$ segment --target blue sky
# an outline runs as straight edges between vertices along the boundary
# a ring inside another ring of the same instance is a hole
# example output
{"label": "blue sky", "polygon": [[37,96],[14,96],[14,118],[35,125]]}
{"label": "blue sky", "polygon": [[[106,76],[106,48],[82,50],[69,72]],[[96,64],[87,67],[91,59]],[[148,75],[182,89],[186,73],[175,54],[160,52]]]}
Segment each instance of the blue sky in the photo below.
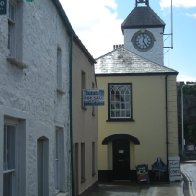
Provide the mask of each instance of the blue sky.
{"label": "blue sky", "polygon": [[[114,44],[123,44],[123,36],[121,30],[121,24],[135,6],[135,0],[101,0],[97,1],[93,0],[85,0],[81,1],[77,0],[60,0],[69,19],[76,33],[89,51],[95,58],[106,53],[111,51]],[[178,71],[179,72],[178,79],[180,81],[196,81],[196,70],[195,66],[196,48],[196,0],[173,0],[173,43],[174,49],[164,49],[165,59],[164,58],[165,65]],[[166,24],[165,33],[171,33],[170,12],[170,8],[171,0],[149,0],[150,7],[157,13]],[[170,46],[170,37],[166,36],[164,38],[165,42],[165,46]]]}

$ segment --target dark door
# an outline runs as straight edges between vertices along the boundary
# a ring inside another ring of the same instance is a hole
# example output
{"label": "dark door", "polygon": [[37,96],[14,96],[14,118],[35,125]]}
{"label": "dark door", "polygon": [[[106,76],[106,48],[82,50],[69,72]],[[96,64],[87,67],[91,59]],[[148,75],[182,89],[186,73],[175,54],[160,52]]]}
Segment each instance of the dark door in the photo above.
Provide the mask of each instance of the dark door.
{"label": "dark door", "polygon": [[38,176],[38,196],[48,196],[49,194],[49,183],[48,178],[49,180],[49,171],[48,173],[49,165],[49,143],[47,138],[43,137],[39,139],[38,138],[37,147],[37,158]]}
{"label": "dark door", "polygon": [[113,179],[118,180],[129,180],[130,178],[130,142],[126,140],[116,140],[118,141],[113,141]]}

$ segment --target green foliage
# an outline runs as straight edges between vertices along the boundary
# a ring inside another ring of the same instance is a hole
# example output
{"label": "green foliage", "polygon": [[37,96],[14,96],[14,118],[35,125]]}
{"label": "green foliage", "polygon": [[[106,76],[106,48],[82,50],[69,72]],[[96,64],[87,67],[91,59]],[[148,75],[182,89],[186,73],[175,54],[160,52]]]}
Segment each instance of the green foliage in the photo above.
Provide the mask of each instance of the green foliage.
{"label": "green foliage", "polygon": [[183,90],[183,94],[186,95],[192,95],[196,96],[196,85],[192,86],[185,86]]}

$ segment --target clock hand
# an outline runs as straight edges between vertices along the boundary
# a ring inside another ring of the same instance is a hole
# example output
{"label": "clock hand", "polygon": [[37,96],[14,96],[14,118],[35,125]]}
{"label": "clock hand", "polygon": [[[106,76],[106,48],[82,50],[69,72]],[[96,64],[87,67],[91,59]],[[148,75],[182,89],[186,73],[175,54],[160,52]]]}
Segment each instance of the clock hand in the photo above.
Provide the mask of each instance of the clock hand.
{"label": "clock hand", "polygon": [[146,45],[144,34],[143,35],[143,42],[146,47],[147,47],[147,43]]}

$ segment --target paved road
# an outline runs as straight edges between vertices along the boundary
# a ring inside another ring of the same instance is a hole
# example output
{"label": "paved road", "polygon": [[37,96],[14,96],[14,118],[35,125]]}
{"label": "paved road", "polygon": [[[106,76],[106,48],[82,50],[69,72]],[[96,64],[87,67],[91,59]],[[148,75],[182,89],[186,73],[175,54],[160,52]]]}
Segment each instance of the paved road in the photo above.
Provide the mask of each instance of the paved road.
{"label": "paved road", "polygon": [[192,196],[196,196],[196,161],[188,161],[181,164],[181,170],[184,175],[185,176],[188,183],[189,195]]}
{"label": "paved road", "polygon": [[144,184],[140,185],[138,184],[128,183],[124,183],[120,182],[122,183],[99,184],[97,188],[92,192],[88,195],[91,196],[183,196],[183,195],[182,182],[170,183]]}

